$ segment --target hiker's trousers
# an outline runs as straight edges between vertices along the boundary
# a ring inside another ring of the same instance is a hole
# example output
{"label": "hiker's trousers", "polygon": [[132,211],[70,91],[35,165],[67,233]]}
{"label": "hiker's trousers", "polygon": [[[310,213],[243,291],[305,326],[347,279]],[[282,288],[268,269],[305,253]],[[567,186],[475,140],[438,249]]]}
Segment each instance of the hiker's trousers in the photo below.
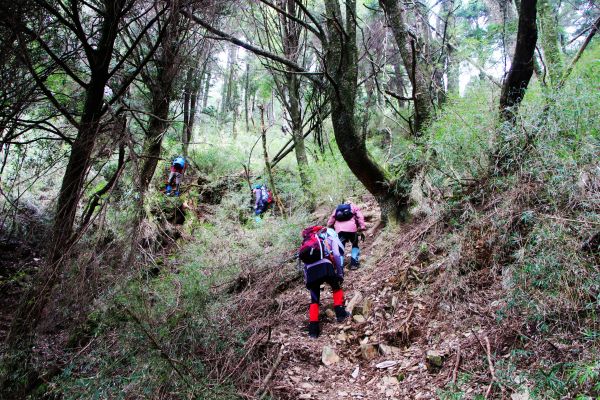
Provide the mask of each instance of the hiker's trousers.
{"label": "hiker's trousers", "polygon": [[340,306],[344,305],[343,291],[341,287],[341,282],[339,278],[331,276],[328,276],[307,284],[311,298],[311,303],[309,307],[309,322],[319,322],[320,287],[324,282],[331,286],[333,298],[334,306]]}
{"label": "hiker's trousers", "polygon": [[181,172],[173,171],[171,171],[168,179],[168,183],[171,185],[175,185],[179,186],[180,185],[182,180],[182,176],[183,176]]}
{"label": "hiker's trousers", "polygon": [[359,242],[359,237],[357,232],[338,232],[338,236],[343,246],[345,247],[347,242],[350,242],[352,247],[351,254],[351,265],[358,265],[360,253]]}

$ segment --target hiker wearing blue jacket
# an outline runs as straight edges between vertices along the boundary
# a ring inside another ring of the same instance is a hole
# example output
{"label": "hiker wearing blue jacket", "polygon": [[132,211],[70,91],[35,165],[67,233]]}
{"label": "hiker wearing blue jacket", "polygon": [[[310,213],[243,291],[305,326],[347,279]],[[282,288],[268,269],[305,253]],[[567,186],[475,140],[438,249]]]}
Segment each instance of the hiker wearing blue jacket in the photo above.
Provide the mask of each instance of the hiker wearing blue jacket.
{"label": "hiker wearing blue jacket", "polygon": [[172,162],[166,188],[166,195],[169,196],[173,195],[178,197],[180,193],[180,186],[186,167],[187,167],[185,159],[183,156],[177,156]]}

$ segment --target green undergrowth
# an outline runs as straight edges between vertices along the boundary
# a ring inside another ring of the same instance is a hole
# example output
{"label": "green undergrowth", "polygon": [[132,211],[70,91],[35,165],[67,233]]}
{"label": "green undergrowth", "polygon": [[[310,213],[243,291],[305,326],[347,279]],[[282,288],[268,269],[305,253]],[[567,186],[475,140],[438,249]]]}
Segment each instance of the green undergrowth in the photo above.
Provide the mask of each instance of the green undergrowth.
{"label": "green undergrowth", "polygon": [[[497,125],[493,88],[484,89],[448,103],[441,117],[432,124],[427,145],[428,166],[424,186],[427,199],[437,204],[436,210],[449,227],[434,245],[447,251],[449,267],[444,273],[441,296],[451,300],[461,300],[475,289],[471,275],[489,267],[502,281],[503,306],[496,314],[497,323],[517,326],[528,335],[516,342],[510,355],[496,365],[496,372],[504,387],[536,399],[595,399],[599,397],[600,349],[600,276],[598,247],[586,247],[586,243],[597,233],[600,223],[600,92],[590,89],[600,78],[598,63],[600,48],[596,46],[585,57],[561,91],[547,91],[533,83],[520,109],[514,127]],[[465,389],[475,385],[468,374],[462,374],[455,385],[441,389],[437,395],[444,400],[474,398]],[[503,159],[504,169],[498,170],[491,155],[495,150]],[[535,350],[519,344],[532,341],[546,344]],[[559,363],[552,354],[555,350],[561,353]],[[549,342],[556,348],[548,351]],[[481,369],[487,368],[483,359]]]}
{"label": "green undergrowth", "polygon": [[40,390],[52,394],[60,395],[65,399],[154,397],[220,399],[238,398],[232,381],[238,377],[217,380],[215,370],[222,367],[223,357],[240,357],[247,334],[232,322],[233,315],[228,315],[230,296],[225,289],[233,283],[242,270],[250,271],[277,267],[291,254],[298,244],[300,231],[308,222],[308,214],[298,211],[286,219],[268,214],[260,221],[246,217],[240,222],[240,213],[249,214],[246,204],[247,192],[243,190],[238,192],[228,192],[209,218],[202,220],[190,217],[183,227],[187,240],[178,242],[168,256],[157,255],[146,265],[140,266],[114,289],[98,300],[92,313],[88,316],[89,346],[70,360],[62,374]]}

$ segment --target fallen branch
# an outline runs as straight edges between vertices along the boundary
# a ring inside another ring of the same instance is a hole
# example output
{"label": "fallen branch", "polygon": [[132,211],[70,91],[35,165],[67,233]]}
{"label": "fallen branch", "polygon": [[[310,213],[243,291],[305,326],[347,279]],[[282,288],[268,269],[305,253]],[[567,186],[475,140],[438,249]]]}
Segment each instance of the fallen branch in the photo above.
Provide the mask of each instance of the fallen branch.
{"label": "fallen branch", "polygon": [[259,386],[259,387],[254,394],[254,396],[260,399],[264,398],[268,391],[266,387],[272,378],[274,374],[282,360],[283,356],[283,350],[284,346],[282,345],[279,350],[277,357],[274,363],[263,381]]}
{"label": "fallen branch", "polygon": [[456,355],[456,359],[454,367],[452,374],[452,382],[451,380],[452,385],[455,385],[457,377],[457,374],[461,359],[461,350],[460,343],[457,344]]}
{"label": "fallen branch", "polygon": [[415,305],[413,304],[407,316],[403,321],[401,324],[400,329],[401,340],[407,343],[409,342],[410,338],[410,320],[412,316],[415,309]]}
{"label": "fallen branch", "polygon": [[485,347],[487,354],[488,361],[488,365],[492,379],[486,391],[485,395],[485,399],[489,399],[488,398],[491,392],[494,382],[498,383],[498,384],[502,389],[502,387],[496,376],[491,356],[491,351],[489,339],[486,335],[484,338],[485,343]]}

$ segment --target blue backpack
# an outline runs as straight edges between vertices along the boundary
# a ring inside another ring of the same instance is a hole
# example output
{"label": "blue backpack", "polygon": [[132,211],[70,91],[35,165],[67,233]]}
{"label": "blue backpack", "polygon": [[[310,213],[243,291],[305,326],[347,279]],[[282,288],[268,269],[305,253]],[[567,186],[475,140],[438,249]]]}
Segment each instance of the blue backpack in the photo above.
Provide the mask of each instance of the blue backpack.
{"label": "blue backpack", "polygon": [[335,219],[338,221],[348,221],[354,217],[354,212],[353,214],[352,209],[350,204],[342,204],[338,206],[337,207],[335,213]]}

